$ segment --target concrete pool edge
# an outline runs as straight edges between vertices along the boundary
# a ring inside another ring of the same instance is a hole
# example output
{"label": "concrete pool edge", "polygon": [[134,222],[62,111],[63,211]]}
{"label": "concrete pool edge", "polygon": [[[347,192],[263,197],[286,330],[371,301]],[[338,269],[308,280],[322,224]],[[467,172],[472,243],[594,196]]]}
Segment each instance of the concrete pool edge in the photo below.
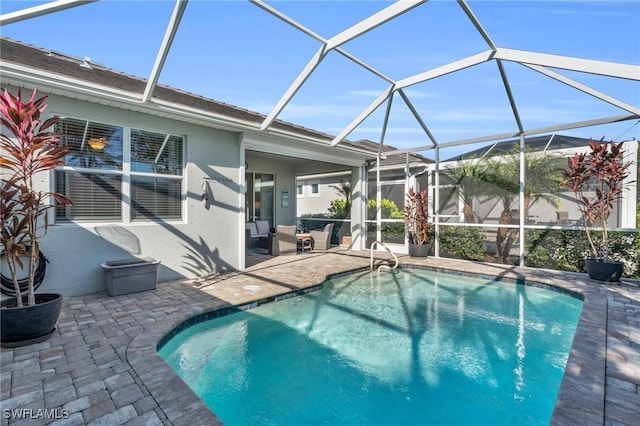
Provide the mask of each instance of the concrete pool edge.
{"label": "concrete pool edge", "polygon": [[[584,299],[584,304],[559,392],[551,424],[603,424],[604,417],[607,298],[597,290],[598,283],[590,281],[584,276],[556,271],[519,269],[494,265],[478,265],[468,262],[457,262],[443,267],[441,262],[431,265],[423,260],[407,258],[402,262],[405,267],[417,266],[458,273],[538,282],[580,294]],[[229,303],[213,303],[190,307],[172,315],[160,326],[147,333],[135,337],[127,348],[126,355],[128,361],[172,424],[221,424],[220,420],[200,399],[171,369],[157,353],[157,344],[171,331],[189,318],[211,311],[233,306]],[[361,266],[351,268],[331,269],[331,273],[315,275],[313,281],[303,285],[297,285],[300,289],[319,285],[329,276],[363,270]],[[277,296],[291,291],[279,287],[270,296]],[[248,298],[245,303],[252,303]]]}

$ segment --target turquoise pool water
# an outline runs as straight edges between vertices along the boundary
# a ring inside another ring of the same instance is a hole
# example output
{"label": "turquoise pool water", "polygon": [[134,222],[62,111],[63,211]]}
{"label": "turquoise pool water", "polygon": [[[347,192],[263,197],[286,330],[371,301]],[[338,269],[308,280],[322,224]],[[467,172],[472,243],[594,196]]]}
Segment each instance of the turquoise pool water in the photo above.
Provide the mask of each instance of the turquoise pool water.
{"label": "turquoise pool water", "polygon": [[582,306],[582,300],[550,290],[519,284],[402,268],[398,273],[362,273],[331,279],[318,291],[193,325],[177,334],[159,349],[160,355],[173,369],[227,425],[401,425],[419,424],[456,425],[528,425],[549,423]]}

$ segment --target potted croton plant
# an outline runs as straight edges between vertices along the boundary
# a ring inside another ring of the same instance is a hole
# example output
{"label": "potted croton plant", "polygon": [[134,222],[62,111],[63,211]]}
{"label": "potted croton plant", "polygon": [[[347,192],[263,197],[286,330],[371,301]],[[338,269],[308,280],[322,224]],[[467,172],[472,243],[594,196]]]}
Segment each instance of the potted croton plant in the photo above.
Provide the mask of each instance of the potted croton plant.
{"label": "potted croton plant", "polygon": [[[615,202],[621,197],[625,181],[629,174],[628,170],[632,162],[624,160],[624,151],[622,143],[608,142],[589,140],[589,151],[585,153],[577,153],[572,157],[568,158],[568,168],[562,172],[565,178],[564,183],[574,192],[579,209],[582,214],[584,227],[590,248],[591,256],[585,259],[585,267],[590,278],[601,281],[619,281],[624,269],[624,263],[610,258],[610,251],[608,221]],[[597,233],[594,228],[599,228]]]}
{"label": "potted croton plant", "polygon": [[[0,107],[2,126],[0,138],[0,171],[2,175],[2,187],[0,207],[2,255],[9,270],[13,284],[15,297],[2,300],[0,314],[1,323],[0,338],[2,346],[18,346],[44,340],[52,334],[58,319],[62,302],[62,295],[53,293],[35,293],[36,288],[43,278],[42,273],[45,259],[40,250],[39,242],[46,232],[48,210],[58,204],[71,204],[71,200],[60,194],[39,190],[35,184],[37,175],[50,171],[61,165],[69,148],[60,145],[59,135],[47,130],[56,124],[59,118],[50,118],[42,122],[41,115],[46,109],[46,96],[36,99],[35,89],[27,101],[22,99],[20,88],[15,96],[5,89],[0,95]],[[28,275],[24,279],[21,274]]]}
{"label": "potted croton plant", "polygon": [[430,227],[428,213],[428,199],[426,190],[416,191],[411,187],[406,196],[404,211],[404,219],[408,229],[409,239],[409,256],[426,257],[431,249]]}

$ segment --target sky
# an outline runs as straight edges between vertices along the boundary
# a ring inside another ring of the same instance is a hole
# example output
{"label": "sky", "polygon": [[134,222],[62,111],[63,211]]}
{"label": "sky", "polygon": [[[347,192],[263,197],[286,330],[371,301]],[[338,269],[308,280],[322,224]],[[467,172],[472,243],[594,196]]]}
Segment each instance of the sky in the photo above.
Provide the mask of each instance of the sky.
{"label": "sky", "polygon": [[[253,4],[243,1],[191,0],[187,8],[158,82],[267,115],[318,49],[321,43]],[[636,1],[468,1],[469,6],[497,47],[640,65],[640,2]],[[3,36],[52,50],[91,60],[113,69],[148,79],[174,6],[174,1],[102,1],[3,26],[0,31]],[[456,2],[431,0],[343,45],[343,49],[396,81],[487,50],[488,46]],[[440,144],[518,130],[495,61],[491,61],[409,87],[404,90],[424,122]],[[328,54],[277,118],[334,135],[341,133],[389,84],[333,50]],[[596,99],[516,63],[504,62],[504,68],[525,128],[533,128],[625,114],[623,110]],[[268,1],[271,6],[327,39],[391,4],[386,1]],[[431,143],[401,98],[394,96],[384,143],[403,149]],[[555,70],[571,78],[636,107],[640,107],[640,82]],[[570,136],[620,141],[640,137],[640,122],[634,121],[558,132]],[[381,141],[386,102],[370,115],[347,139]],[[0,6],[2,14],[45,3],[3,0]],[[442,159],[477,148],[487,143],[443,150]],[[433,150],[420,153],[433,159]]]}

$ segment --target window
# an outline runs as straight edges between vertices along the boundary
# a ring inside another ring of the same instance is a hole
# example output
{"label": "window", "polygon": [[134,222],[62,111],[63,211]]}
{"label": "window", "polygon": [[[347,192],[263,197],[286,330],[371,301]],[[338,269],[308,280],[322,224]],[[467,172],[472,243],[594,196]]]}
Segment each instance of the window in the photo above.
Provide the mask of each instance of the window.
{"label": "window", "polygon": [[310,185],[310,192],[311,196],[319,196],[319,184],[317,183],[313,183],[311,184]]}
{"label": "window", "polygon": [[181,189],[182,183],[181,179],[175,179],[175,175],[180,177],[182,173],[182,138],[174,136],[131,129],[131,220],[162,218],[160,219],[181,219]]}
{"label": "window", "polygon": [[299,197],[303,197],[303,185],[301,184],[297,184],[296,186],[297,196]]}
{"label": "window", "polygon": [[56,131],[62,133],[62,142],[71,148],[63,167],[56,171],[55,178],[56,190],[72,199],[74,206],[63,206],[56,209],[56,221],[76,220],[83,221],[117,221],[122,222],[155,219],[182,219],[182,199],[183,137],[75,119],[64,119],[58,123]]}

